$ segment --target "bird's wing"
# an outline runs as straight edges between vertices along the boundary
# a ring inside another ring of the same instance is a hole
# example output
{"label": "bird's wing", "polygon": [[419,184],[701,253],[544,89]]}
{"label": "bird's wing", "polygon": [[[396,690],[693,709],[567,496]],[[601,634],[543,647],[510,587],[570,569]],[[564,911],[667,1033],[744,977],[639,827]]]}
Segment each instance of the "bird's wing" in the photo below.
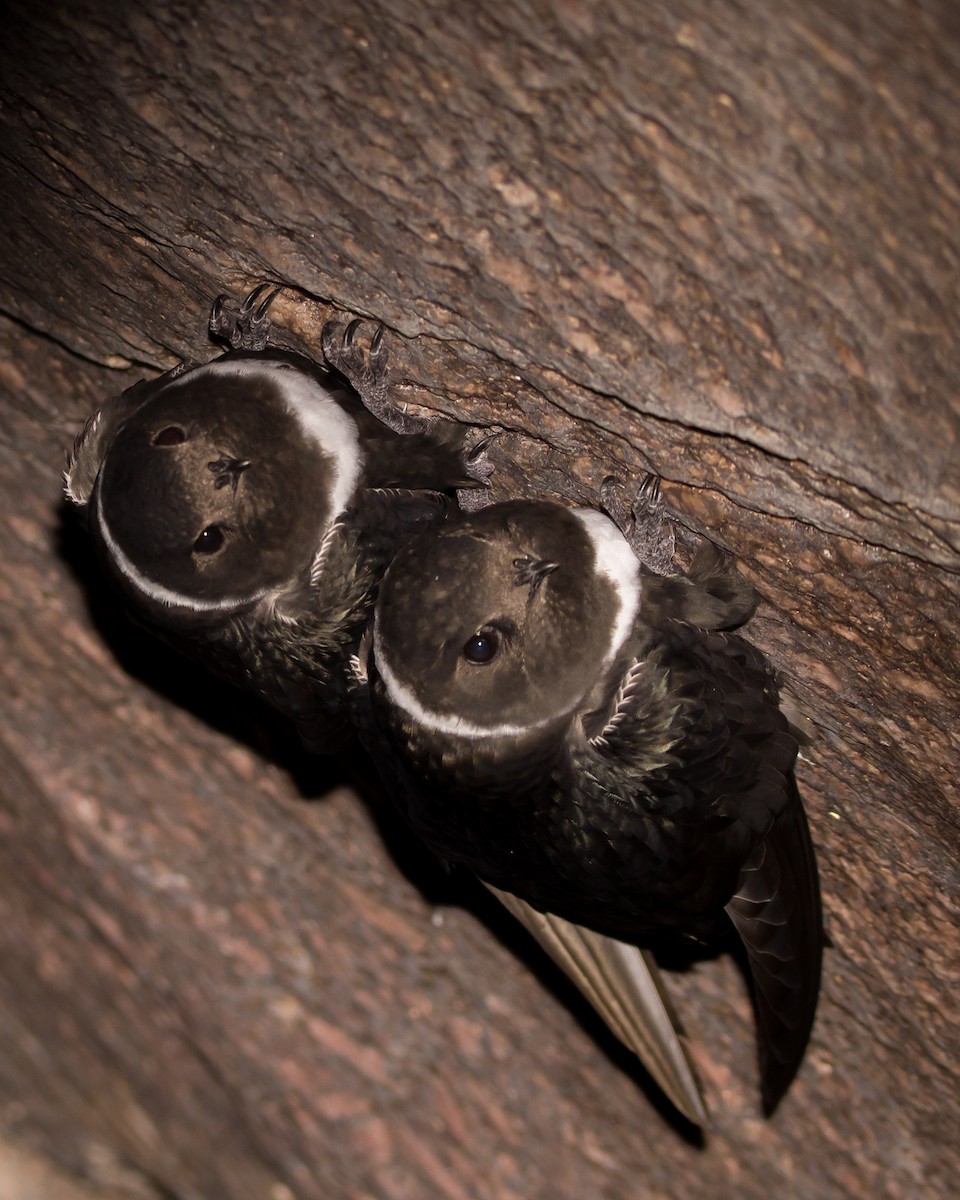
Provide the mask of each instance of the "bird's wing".
{"label": "bird's wing", "polygon": [[[673,897],[706,910],[714,903],[723,904],[748,953],[756,1008],[763,1108],[769,1114],[774,1110],[798,1070],[810,1034],[818,998],[822,952],[822,918],[815,855],[792,771],[798,743],[777,705],[776,677],[757,650],[732,635],[702,634],[676,626],[663,629],[664,644],[626,672],[602,729],[588,744],[595,757],[578,773],[583,785],[616,790],[620,763],[627,763],[650,791],[670,820],[643,826],[645,840],[656,852],[663,913]],[[672,678],[669,687],[658,676],[658,655],[671,647]],[[691,707],[670,711],[670,697],[688,696]],[[697,803],[686,805],[685,788]]]}
{"label": "bird's wing", "polygon": [[794,798],[788,808],[776,819],[743,868],[737,890],[725,908],[746,948],[750,964],[758,1029],[762,1101],[766,1115],[772,1113],[792,1081],[803,1058],[815,1016],[820,984],[823,942],[821,904],[815,856],[803,807],[791,776]]}
{"label": "bird's wing", "polygon": [[618,1038],[633,1052],[671,1101],[690,1121],[704,1127],[709,1120],[697,1077],[679,1036],[663,982],[652,954],[636,946],[613,939],[534,908],[517,897],[486,884],[489,889],[571,979]]}
{"label": "bird's wing", "polygon": [[687,572],[658,575],[644,568],[641,615],[649,625],[654,626],[666,620],[680,620],[705,630],[730,629],[743,625],[752,615],[759,601],[759,595],[749,582],[736,570],[735,560],[722,552],[712,543],[705,540],[699,548]]}

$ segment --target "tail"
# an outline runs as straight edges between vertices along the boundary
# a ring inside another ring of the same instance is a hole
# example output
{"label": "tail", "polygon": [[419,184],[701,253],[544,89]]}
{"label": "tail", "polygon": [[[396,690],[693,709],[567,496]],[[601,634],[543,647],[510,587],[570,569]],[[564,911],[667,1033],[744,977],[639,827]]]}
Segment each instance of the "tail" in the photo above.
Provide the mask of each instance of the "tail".
{"label": "tail", "polygon": [[823,939],[821,902],[815,855],[803,806],[791,776],[794,799],[761,842],[741,872],[737,892],[725,908],[749,955],[758,1032],[762,1101],[765,1115],[771,1115],[787,1090],[802,1062],[814,1020],[820,988]]}

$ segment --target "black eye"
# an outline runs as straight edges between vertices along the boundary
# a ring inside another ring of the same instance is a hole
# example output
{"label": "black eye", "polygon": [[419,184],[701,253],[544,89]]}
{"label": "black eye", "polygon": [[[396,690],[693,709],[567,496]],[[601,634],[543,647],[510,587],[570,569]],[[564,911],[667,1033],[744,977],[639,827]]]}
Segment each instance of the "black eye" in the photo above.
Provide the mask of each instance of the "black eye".
{"label": "black eye", "polygon": [[184,430],[177,426],[170,426],[165,428],[156,434],[153,440],[153,444],[159,446],[171,446],[183,443],[186,439],[186,434]]}
{"label": "black eye", "polygon": [[500,647],[500,637],[495,629],[481,629],[466,642],[462,651],[464,657],[468,662],[478,665],[484,665],[492,661],[496,656]]}
{"label": "black eye", "polygon": [[193,549],[197,554],[209,555],[217,553],[224,546],[225,538],[221,527],[217,525],[211,525],[204,529],[194,542]]}

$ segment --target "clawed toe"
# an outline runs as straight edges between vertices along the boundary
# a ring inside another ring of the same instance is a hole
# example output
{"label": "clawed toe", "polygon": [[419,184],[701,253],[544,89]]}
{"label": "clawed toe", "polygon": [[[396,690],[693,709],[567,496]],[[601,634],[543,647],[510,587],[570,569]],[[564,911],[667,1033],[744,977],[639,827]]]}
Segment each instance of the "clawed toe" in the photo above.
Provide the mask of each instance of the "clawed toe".
{"label": "clawed toe", "polygon": [[321,331],[321,347],[327,365],[349,383],[360,397],[366,409],[391,429],[404,435],[424,432],[429,427],[429,422],[397,410],[391,402],[387,380],[388,353],[383,323],[376,324],[368,342],[358,335],[365,322],[358,318],[349,322],[341,334],[341,326],[335,321],[327,321]]}
{"label": "clawed toe", "polygon": [[635,520],[640,520],[644,514],[656,512],[661,516],[663,515],[664,503],[661,493],[661,480],[659,476],[649,472],[642,481],[633,500],[632,509]]}
{"label": "clawed toe", "polygon": [[493,502],[490,493],[490,481],[496,469],[495,464],[488,454],[491,446],[502,434],[498,431],[481,436],[474,444],[465,451],[463,461],[467,476],[476,482],[474,486],[457,489],[458,505],[463,512],[474,512],[486,507]]}
{"label": "clawed toe", "polygon": [[495,466],[489,455],[490,446],[501,436],[500,432],[492,432],[482,437],[466,452],[465,461],[470,476],[486,486],[491,476],[494,472]]}
{"label": "clawed toe", "polygon": [[[490,502],[485,494],[495,466],[486,453],[498,434],[487,434],[475,442],[468,450],[464,450],[464,436],[450,433],[456,426],[407,412],[398,408],[388,386],[387,372],[388,352],[384,325],[354,318],[345,325],[335,320],[327,321],[321,329],[320,342],[326,365],[355,389],[367,411],[394,432],[407,436],[423,435],[456,449],[456,454],[461,455],[459,478],[476,481],[473,487],[457,489],[461,507],[470,510]],[[364,328],[371,329],[368,339]]]}
{"label": "clawed toe", "polygon": [[607,476],[601,485],[600,494],[601,505],[625,536],[640,561],[656,574],[665,574],[670,571],[675,548],[675,537],[672,525],[666,518],[666,507],[662,494],[660,476],[649,472],[643,478],[630,505],[626,503],[623,493],[623,486],[615,476]]}
{"label": "clawed toe", "polygon": [[358,318],[349,322],[341,334],[339,324],[334,321],[326,322],[321,331],[321,347],[327,364],[342,375],[363,395],[364,389],[380,386],[386,373],[387,351],[384,339],[385,330],[381,322],[377,324],[368,344],[364,346],[358,335],[364,322]]}
{"label": "clawed toe", "polygon": [[267,345],[270,327],[268,309],[282,289],[281,285],[265,282],[259,285],[248,294],[236,312],[228,310],[229,297],[225,294],[219,295],[213,302],[209,324],[209,331],[211,338],[226,344],[232,349],[262,351]]}

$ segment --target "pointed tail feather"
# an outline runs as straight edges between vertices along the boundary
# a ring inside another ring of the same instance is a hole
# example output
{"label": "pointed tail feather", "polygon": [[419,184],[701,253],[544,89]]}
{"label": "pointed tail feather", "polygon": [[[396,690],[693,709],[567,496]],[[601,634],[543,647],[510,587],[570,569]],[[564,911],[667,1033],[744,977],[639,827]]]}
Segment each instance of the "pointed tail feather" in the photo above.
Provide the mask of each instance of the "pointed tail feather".
{"label": "pointed tail feather", "polygon": [[795,797],[788,810],[781,815],[743,868],[735,896],[725,907],[749,955],[758,1031],[762,1102],[766,1116],[772,1114],[799,1069],[810,1036],[819,995],[823,941],[821,904],[816,861],[803,806],[792,780]]}
{"label": "pointed tail feather", "polygon": [[491,891],[571,979],[619,1039],[634,1053],[671,1101],[690,1121],[705,1127],[709,1122],[696,1073],[678,1036],[666,992],[655,961],[648,952],[532,908],[521,899],[486,884]]}

